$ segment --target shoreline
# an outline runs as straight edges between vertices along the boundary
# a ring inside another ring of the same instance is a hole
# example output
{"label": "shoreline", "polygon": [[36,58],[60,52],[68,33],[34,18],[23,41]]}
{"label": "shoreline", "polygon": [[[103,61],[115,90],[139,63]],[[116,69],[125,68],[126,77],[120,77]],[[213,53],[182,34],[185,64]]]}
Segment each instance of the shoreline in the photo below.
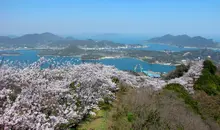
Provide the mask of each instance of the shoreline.
{"label": "shoreline", "polygon": [[20,56],[22,54],[0,54],[0,56]]}
{"label": "shoreline", "polygon": [[205,49],[216,50],[220,50],[220,48],[214,47],[215,48],[211,47],[203,47],[189,46],[185,46],[179,47],[181,46],[171,44],[161,43],[144,43],[147,44],[153,44],[166,45],[172,46],[180,48],[191,49]]}
{"label": "shoreline", "polygon": [[70,56],[66,56],[54,55],[41,55],[37,54],[38,57],[46,57],[50,56],[57,57],[68,57],[81,58],[81,56],[80,55]]}
{"label": "shoreline", "polygon": [[141,61],[146,62],[149,64],[155,64],[169,66],[177,66],[175,64],[163,62],[150,62],[144,61],[144,60],[140,58],[135,58]]}

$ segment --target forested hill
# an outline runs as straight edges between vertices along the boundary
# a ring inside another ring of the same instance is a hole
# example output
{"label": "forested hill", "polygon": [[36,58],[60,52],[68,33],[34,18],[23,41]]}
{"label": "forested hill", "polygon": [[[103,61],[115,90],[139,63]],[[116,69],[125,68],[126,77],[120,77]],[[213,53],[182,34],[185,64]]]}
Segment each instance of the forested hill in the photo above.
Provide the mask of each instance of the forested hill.
{"label": "forested hill", "polygon": [[45,32],[47,33],[37,34],[28,34],[18,37],[12,38],[5,36],[0,36],[0,45],[4,47],[22,47],[24,46],[31,47],[35,46],[39,44],[43,44],[50,43],[55,41],[62,40],[63,38],[58,36],[51,33]]}
{"label": "forested hill", "polygon": [[175,36],[168,34],[166,35],[165,35],[161,37],[157,37],[147,40],[148,43],[161,43],[180,46],[198,47],[217,47],[217,43],[215,42],[211,39],[207,39],[203,37],[199,36],[193,37],[191,37],[187,35],[179,35]]}

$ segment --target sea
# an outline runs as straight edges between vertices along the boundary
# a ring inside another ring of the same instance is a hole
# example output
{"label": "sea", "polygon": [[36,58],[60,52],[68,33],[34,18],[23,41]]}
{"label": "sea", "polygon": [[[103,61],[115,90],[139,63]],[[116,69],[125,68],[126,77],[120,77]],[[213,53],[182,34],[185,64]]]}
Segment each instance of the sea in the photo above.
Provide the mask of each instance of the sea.
{"label": "sea", "polygon": [[[91,60],[81,61],[80,57],[75,57],[55,56],[44,56],[44,58],[49,60],[52,59],[54,64],[57,66],[62,65],[64,65],[68,63],[78,65],[78,64],[87,63],[99,63],[101,64],[114,66],[120,70],[134,71],[134,70],[138,72],[143,71],[152,71],[156,72],[167,73],[175,69],[175,66],[169,65],[156,64],[152,64],[133,58],[115,58],[109,59]],[[20,53],[20,55],[4,56],[4,62],[5,61],[11,62],[16,65],[16,64],[20,63],[31,64],[37,61],[42,57],[38,56],[39,51],[35,50],[15,50],[15,51]],[[148,48],[140,48],[144,50],[162,51],[167,50],[174,51],[178,51],[196,49],[194,48],[180,48],[176,46],[172,46],[163,44],[147,44]],[[51,62],[49,63],[45,63],[44,67],[46,67],[50,66]],[[1,56],[0,56],[1,60],[3,57]]]}

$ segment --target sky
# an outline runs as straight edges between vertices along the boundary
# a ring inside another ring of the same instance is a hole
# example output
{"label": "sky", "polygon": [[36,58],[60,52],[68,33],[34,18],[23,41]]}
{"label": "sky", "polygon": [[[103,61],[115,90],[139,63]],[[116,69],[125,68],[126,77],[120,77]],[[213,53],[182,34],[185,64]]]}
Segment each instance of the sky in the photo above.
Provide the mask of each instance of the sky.
{"label": "sky", "polygon": [[36,33],[49,32],[62,35],[66,35],[86,33],[110,33],[133,34],[159,35],[168,34],[178,35],[181,34],[196,35],[220,37],[220,0],[0,0],[0,35],[20,35],[30,33]]}

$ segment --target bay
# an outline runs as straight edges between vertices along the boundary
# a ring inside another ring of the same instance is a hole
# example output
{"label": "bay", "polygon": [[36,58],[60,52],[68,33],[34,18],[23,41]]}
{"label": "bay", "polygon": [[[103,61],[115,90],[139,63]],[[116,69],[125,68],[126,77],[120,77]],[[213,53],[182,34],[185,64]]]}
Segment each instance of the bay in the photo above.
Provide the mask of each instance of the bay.
{"label": "bay", "polygon": [[[126,70],[133,71],[136,65],[137,67],[136,71],[140,72],[142,67],[143,69],[143,70],[147,71],[149,70],[157,72],[169,72],[175,69],[175,66],[164,65],[158,64],[150,64],[146,62],[133,58],[112,58],[114,59],[110,59],[92,60],[87,60],[84,62],[91,63],[89,62],[96,63],[100,63],[106,65],[111,65],[121,70]],[[15,50],[21,54],[17,56],[4,56],[4,60],[13,62],[13,64],[19,63],[23,63],[30,64],[39,60],[40,58],[40,56],[38,56],[38,51],[36,50]],[[46,60],[47,59],[51,61],[47,63],[43,66],[46,67],[50,66],[50,64],[54,64],[55,66],[64,65],[68,63],[73,64],[81,64],[82,62],[80,58],[81,57],[68,57],[50,56],[45,56]]]}

